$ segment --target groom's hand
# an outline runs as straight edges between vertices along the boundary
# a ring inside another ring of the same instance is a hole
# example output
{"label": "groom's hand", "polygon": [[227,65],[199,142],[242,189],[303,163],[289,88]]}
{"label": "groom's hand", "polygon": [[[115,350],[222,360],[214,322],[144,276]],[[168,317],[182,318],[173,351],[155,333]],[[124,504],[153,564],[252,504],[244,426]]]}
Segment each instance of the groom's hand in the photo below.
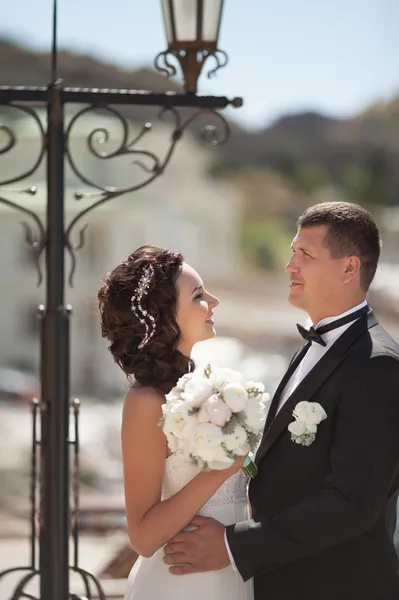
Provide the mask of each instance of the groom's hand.
{"label": "groom's hand", "polygon": [[165,547],[164,563],[172,566],[168,569],[172,574],[181,575],[197,572],[212,571],[222,569],[230,564],[229,558],[224,539],[224,535],[225,527],[219,522],[211,518],[196,516],[189,525],[195,527],[195,530],[180,533],[173,538]]}

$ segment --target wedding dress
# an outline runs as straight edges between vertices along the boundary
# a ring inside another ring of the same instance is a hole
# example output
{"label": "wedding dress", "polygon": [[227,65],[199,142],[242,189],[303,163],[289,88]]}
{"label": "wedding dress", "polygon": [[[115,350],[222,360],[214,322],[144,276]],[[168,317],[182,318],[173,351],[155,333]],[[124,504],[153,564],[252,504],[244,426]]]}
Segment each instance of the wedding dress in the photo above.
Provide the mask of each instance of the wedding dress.
{"label": "wedding dress", "polygon": [[[124,600],[253,600],[253,587],[252,580],[244,583],[240,575],[229,566],[223,569],[211,572],[197,573],[179,576],[170,574],[167,566],[163,561],[164,552],[162,547],[151,558],[139,557],[130,573]],[[197,514],[213,518],[226,525],[248,519],[248,507],[246,493],[247,477],[240,471],[224,482]],[[200,470],[178,452],[169,456],[166,461],[162,490],[162,500],[169,498],[183,488]]]}

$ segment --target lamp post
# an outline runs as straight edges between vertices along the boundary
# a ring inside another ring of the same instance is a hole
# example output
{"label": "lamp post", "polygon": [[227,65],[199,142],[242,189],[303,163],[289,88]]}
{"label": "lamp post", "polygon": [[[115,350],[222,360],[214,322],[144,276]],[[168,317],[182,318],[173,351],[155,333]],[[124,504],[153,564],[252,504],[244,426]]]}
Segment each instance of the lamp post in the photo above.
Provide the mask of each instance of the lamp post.
{"label": "lamp post", "polygon": [[[156,63],[157,68],[169,74],[176,74],[175,67],[169,62],[168,57],[175,57],[179,63],[184,77],[186,92],[197,93],[197,82],[205,62],[210,56],[216,60],[216,67],[210,72],[209,76],[215,73],[220,68],[227,64],[227,54],[217,47],[220,28],[223,5],[224,0],[193,0],[189,2],[182,2],[178,0],[162,0],[162,4],[168,43],[168,49],[157,56]],[[164,69],[159,65],[162,57],[166,63]]]}
{"label": "lamp post", "polygon": [[[71,570],[80,575],[88,600],[95,594],[103,599],[104,594],[98,581],[78,565],[78,533],[79,401],[71,403],[69,390],[70,364],[69,331],[71,308],[65,305],[65,250],[69,253],[73,263],[68,278],[72,285],[77,251],[85,242],[82,230],[79,245],[73,245],[72,236],[81,218],[100,205],[124,194],[135,191],[149,184],[163,173],[181,136],[202,112],[213,113],[221,122],[227,140],[229,130],[226,120],[214,110],[242,104],[242,99],[196,95],[197,81],[204,62],[210,56],[218,56],[217,43],[223,0],[164,0],[163,5],[169,48],[158,56],[156,66],[170,74],[176,73],[167,56],[175,56],[180,63],[185,83],[185,93],[153,93],[149,91],[75,88],[64,87],[57,75],[57,0],[53,0],[53,23],[51,81],[47,87],[0,87],[0,104],[27,116],[35,121],[40,137],[40,150],[34,165],[21,174],[0,182],[0,202],[23,213],[32,221],[25,225],[27,243],[34,249],[40,283],[44,277],[46,289],[46,303],[39,308],[41,351],[41,398],[33,403],[31,502],[31,559],[29,565],[17,567],[0,573],[0,589],[3,578],[17,572],[22,574],[9,600],[37,597],[27,593],[27,587],[35,577],[39,579],[40,600],[66,600],[77,597],[69,590],[69,574]],[[120,156],[132,156],[136,165],[142,168],[143,179],[133,186],[117,188],[98,184],[84,176],[74,158],[70,139],[72,130],[77,120],[99,108],[115,116],[122,125],[122,138],[116,150],[100,153],[93,143],[94,136],[101,134],[106,142],[109,133],[100,126],[88,136],[87,143],[92,154],[103,160]],[[146,123],[138,136],[130,141],[128,120],[120,111],[122,105],[157,106],[161,108],[161,117],[166,113],[173,115],[174,124],[169,147],[164,158],[137,147],[151,126]],[[65,186],[64,173],[66,163],[84,185],[94,188],[94,193],[77,192],[75,198],[89,197],[94,199],[91,205],[77,213],[70,222],[66,223],[64,204]],[[36,189],[29,184],[29,177],[37,171],[45,162],[47,176],[46,221],[29,208],[29,203],[15,203],[15,193],[36,194]],[[19,141],[9,125],[0,125],[3,143],[0,142],[0,157],[13,149]],[[70,504],[70,446],[74,448],[72,510]],[[207,128],[205,137],[215,146],[219,141],[213,128]],[[47,122],[44,126],[36,110],[37,105],[46,106]],[[66,108],[80,104],[67,126],[65,120]],[[69,436],[71,410],[74,416],[75,436],[71,440]],[[188,117],[182,118],[179,108],[192,108],[196,111]],[[72,564],[69,555],[69,539],[72,530],[74,548]],[[140,156],[151,160],[151,168],[143,167]],[[36,559],[36,541],[39,545],[39,560]],[[23,181],[28,183],[21,188],[13,187]],[[216,69],[224,65],[217,59]],[[165,67],[160,66],[161,56],[165,61]],[[43,278],[41,262],[45,258]],[[40,440],[37,432],[40,418]]]}

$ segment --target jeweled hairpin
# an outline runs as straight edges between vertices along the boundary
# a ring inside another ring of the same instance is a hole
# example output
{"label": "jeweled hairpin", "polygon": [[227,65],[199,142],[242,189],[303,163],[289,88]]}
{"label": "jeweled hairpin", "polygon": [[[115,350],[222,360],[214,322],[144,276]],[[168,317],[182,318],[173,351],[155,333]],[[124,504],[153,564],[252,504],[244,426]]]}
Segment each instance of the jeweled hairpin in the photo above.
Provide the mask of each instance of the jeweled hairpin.
{"label": "jeweled hairpin", "polygon": [[138,347],[139,350],[143,348],[151,339],[155,335],[156,326],[154,317],[148,313],[147,309],[144,309],[141,303],[143,296],[147,295],[151,281],[154,276],[154,271],[153,266],[150,264],[144,267],[142,275],[137,285],[137,289],[131,298],[131,309],[134,314],[141,324],[143,324],[145,328],[145,333],[143,338]]}

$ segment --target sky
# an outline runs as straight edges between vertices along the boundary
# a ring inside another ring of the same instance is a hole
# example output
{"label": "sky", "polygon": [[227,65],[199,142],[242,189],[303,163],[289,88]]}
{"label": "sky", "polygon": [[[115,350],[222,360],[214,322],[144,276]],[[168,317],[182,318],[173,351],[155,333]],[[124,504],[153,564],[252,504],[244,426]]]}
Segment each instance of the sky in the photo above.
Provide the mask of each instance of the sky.
{"label": "sky", "polygon": [[[261,129],[282,115],[304,111],[316,111],[331,116],[343,117],[354,115],[376,101],[388,99],[399,92],[399,0],[225,0],[219,46],[229,54],[229,64],[210,80],[201,75],[198,92],[244,98],[244,107],[230,110],[230,116],[243,126],[252,130]],[[129,68],[150,66],[157,53],[166,47],[160,0],[114,0],[102,3],[98,0],[58,0],[58,36],[60,48],[90,54],[102,60]],[[9,2],[5,1],[8,9],[1,12],[0,35],[35,49],[46,50],[50,45],[52,0],[17,0]]]}

